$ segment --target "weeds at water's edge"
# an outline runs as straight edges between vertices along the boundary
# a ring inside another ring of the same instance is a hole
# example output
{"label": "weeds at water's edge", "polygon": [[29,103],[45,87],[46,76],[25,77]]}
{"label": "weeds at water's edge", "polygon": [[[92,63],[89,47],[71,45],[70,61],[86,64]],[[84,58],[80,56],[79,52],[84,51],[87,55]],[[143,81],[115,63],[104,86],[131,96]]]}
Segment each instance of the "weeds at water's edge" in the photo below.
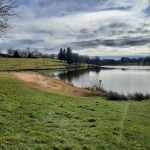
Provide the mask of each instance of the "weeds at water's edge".
{"label": "weeds at water's edge", "polygon": [[119,94],[116,92],[108,91],[110,92],[106,92],[105,97],[109,100],[128,100],[128,99],[125,95],[121,94]]}
{"label": "weeds at water's edge", "polygon": [[110,100],[132,100],[139,101],[146,100],[150,99],[150,94],[148,94],[148,93],[144,95],[143,93],[139,93],[129,94],[127,96],[123,94],[118,94],[117,92],[113,92],[111,91],[106,93],[106,98],[108,98]]}
{"label": "weeds at water's edge", "polygon": [[[148,94],[139,93],[129,94],[128,95],[120,94],[116,92],[111,91],[107,91],[101,88],[95,88],[87,87],[89,88],[84,88],[90,90],[99,91],[101,94],[98,95],[103,96],[109,100],[117,101],[120,100],[125,100],[125,101],[129,100],[133,100],[138,101],[146,100],[150,99],[150,94],[146,93]],[[97,93],[96,96],[98,96]]]}

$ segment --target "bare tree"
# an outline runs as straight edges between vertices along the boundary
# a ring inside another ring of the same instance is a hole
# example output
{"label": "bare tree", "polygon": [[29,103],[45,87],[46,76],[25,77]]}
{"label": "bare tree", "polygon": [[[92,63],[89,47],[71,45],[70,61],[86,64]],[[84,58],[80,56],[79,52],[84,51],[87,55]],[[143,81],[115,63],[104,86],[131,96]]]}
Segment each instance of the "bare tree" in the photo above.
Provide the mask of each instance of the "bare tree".
{"label": "bare tree", "polygon": [[55,54],[50,54],[50,58],[53,59],[58,56]]}
{"label": "bare tree", "polygon": [[0,54],[4,53],[3,52],[0,48]]}
{"label": "bare tree", "polygon": [[39,53],[38,49],[35,49],[34,51],[35,57],[39,58],[37,57],[39,57]]}
{"label": "bare tree", "polygon": [[0,0],[0,38],[3,40],[9,36],[10,34],[10,30],[14,27],[11,24],[10,20],[16,17],[20,17],[20,13],[22,13],[18,11],[18,0]]}
{"label": "bare tree", "polygon": [[39,57],[42,58],[43,56],[43,55],[40,51],[39,53]]}
{"label": "bare tree", "polygon": [[7,54],[13,56],[15,51],[16,50],[12,48],[8,48],[10,49],[7,49]]}
{"label": "bare tree", "polygon": [[1,56],[3,53],[3,52],[0,48],[0,61],[2,61]]}

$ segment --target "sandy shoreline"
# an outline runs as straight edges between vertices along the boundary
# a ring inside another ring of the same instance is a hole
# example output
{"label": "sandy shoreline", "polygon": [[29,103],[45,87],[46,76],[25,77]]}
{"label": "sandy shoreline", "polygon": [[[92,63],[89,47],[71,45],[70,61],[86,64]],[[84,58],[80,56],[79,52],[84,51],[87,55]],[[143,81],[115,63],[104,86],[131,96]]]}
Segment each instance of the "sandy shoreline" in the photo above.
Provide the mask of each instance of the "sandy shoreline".
{"label": "sandy shoreline", "polygon": [[20,72],[18,73],[12,73],[14,76],[22,80],[30,83],[34,83],[37,87],[39,86],[43,88],[44,90],[52,92],[64,94],[69,95],[83,97],[96,93],[94,94],[98,93],[90,90],[88,90],[75,87],[72,86],[62,81],[56,80],[52,78],[42,75],[36,72]]}

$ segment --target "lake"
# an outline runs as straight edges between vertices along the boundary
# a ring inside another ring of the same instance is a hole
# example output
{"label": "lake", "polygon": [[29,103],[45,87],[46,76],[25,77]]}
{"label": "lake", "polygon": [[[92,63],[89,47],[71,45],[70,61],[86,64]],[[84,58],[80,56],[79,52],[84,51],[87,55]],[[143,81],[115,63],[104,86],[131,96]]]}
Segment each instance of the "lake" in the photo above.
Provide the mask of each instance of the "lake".
{"label": "lake", "polygon": [[[63,80],[68,83],[72,83],[74,86],[79,87],[84,87],[82,88],[89,87],[103,87],[104,90],[118,92],[118,93],[127,95],[128,94],[133,94],[137,92],[139,93],[140,92],[144,94],[149,93],[150,93],[150,67],[148,66],[103,66],[100,68],[94,68],[78,70],[67,71],[54,73],[52,74],[48,74],[48,76],[57,79]],[[102,85],[98,84],[100,79],[102,81]]]}

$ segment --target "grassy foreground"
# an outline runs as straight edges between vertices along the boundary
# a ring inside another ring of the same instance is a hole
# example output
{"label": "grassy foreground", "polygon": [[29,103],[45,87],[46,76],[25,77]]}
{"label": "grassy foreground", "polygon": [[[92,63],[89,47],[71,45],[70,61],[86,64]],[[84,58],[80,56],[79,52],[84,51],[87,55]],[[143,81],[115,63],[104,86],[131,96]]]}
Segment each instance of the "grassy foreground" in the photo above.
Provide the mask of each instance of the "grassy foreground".
{"label": "grassy foreground", "polygon": [[33,149],[42,150],[102,150],[100,149],[109,150],[146,150],[150,149],[150,101],[145,101],[139,102],[131,101],[127,102],[123,101],[115,102],[117,101],[109,101],[99,98],[101,97],[79,98],[71,97],[63,95],[55,94],[42,90],[36,89],[6,73],[1,73],[0,76],[0,149],[5,150],[35,150]]}

